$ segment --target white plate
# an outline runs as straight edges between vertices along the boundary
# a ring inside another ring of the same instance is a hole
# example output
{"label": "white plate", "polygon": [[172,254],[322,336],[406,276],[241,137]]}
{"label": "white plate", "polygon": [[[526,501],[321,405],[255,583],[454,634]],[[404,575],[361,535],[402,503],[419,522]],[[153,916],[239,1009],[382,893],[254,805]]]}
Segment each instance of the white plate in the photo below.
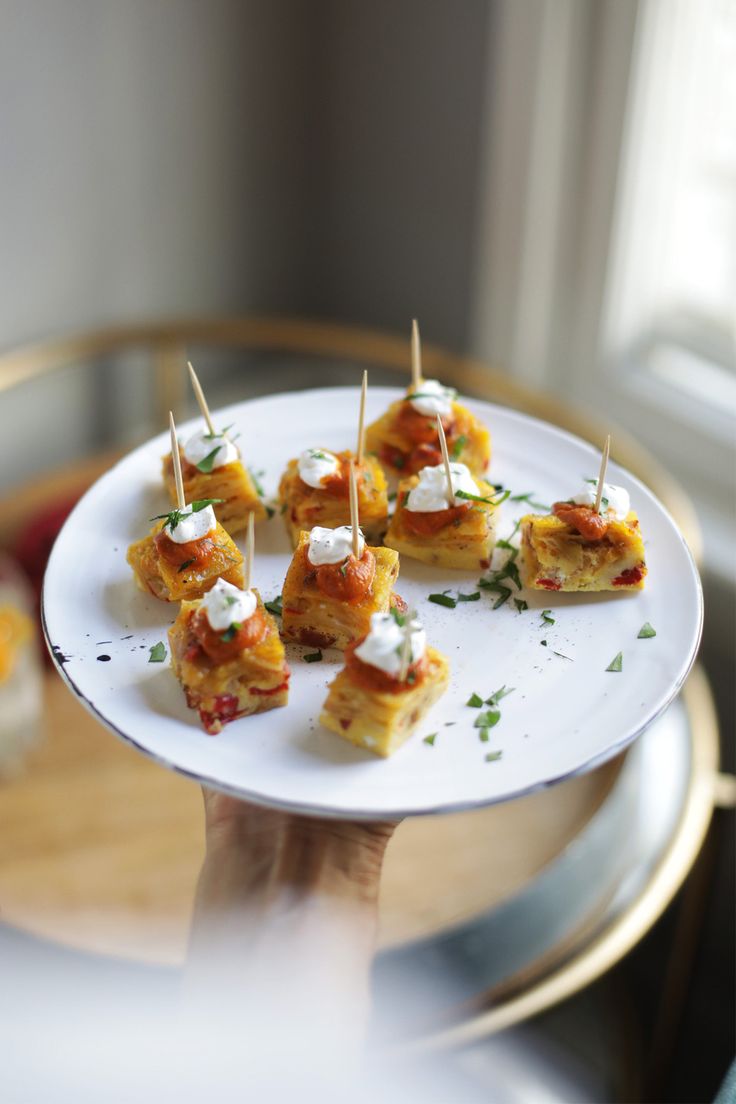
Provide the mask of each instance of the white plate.
{"label": "white plate", "polygon": [[[644,534],[649,572],[645,590],[636,594],[574,595],[524,593],[530,609],[519,614],[511,601],[494,612],[492,593],[451,610],[426,601],[429,593],[448,589],[475,592],[478,573],[434,570],[404,557],[397,589],[423,619],[430,641],[450,658],[451,686],[412,740],[389,760],[379,760],[323,729],[317,721],[328,683],[343,664],[341,652],[326,650],[323,663],[305,664],[300,657],[313,649],[288,646],[292,675],[289,707],[231,723],[216,737],[205,736],[167,664],[149,664],[149,648],[165,637],[178,609],[137,591],[125,558],[126,546],[149,530],[148,519],[166,507],[159,462],[167,447],[166,433],[125,457],[87,492],[68,519],[53,549],[45,579],[43,609],[47,639],[65,680],[87,708],[116,734],[162,764],[208,784],[264,804],[315,814],[359,818],[397,817],[465,809],[515,797],[590,768],[613,755],[643,731],[677,694],[694,660],[702,627],[702,593],[693,560],[671,517],[640,481],[611,463],[608,479],[628,488]],[[353,446],[358,392],[351,387],[285,394],[230,406],[217,414],[217,424],[236,423],[247,462],[261,470],[267,494],[273,494],[287,460],[309,445],[340,449]],[[485,402],[469,401],[469,408],[489,426],[493,439],[492,480],[548,503],[575,492],[582,478],[597,475],[599,457],[589,445],[551,425]],[[254,583],[267,600],[280,593],[291,550],[279,515],[258,528]],[[501,719],[484,744],[473,724],[478,712],[464,704],[473,691],[486,697],[503,685],[516,690],[501,702]],[[382,387],[369,392],[367,416],[373,421],[402,392]],[[504,536],[528,507],[506,501],[499,533]],[[638,631],[647,620],[656,628],[656,638],[638,640]],[[621,674],[605,670],[619,650],[624,654]],[[541,621],[543,608],[553,609],[554,626]],[[500,760],[485,760],[491,750],[502,750]],[[195,422],[181,426],[182,436],[193,430]],[[437,732],[433,747],[422,737]]]}

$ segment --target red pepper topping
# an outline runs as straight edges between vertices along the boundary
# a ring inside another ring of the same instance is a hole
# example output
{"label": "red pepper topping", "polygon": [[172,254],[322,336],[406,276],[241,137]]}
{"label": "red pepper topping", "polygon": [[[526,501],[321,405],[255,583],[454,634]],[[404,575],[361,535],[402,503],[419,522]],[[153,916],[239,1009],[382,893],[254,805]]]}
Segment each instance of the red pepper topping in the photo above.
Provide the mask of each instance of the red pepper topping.
{"label": "red pepper topping", "polygon": [[553,506],[553,514],[566,524],[581,534],[587,541],[599,541],[604,538],[608,529],[608,519],[595,511],[592,507],[565,502],[556,502]]}
{"label": "red pepper topping", "polygon": [[214,551],[215,545],[210,536],[184,543],[177,543],[171,540],[166,531],[162,530],[154,538],[154,544],[161,558],[173,566],[180,567],[185,564],[194,572],[202,569],[208,562]]}
{"label": "red pepper topping", "polygon": [[361,602],[370,591],[374,580],[376,568],[375,557],[369,549],[365,548],[362,557],[358,560],[352,554],[341,564],[327,564],[318,566],[314,574],[317,587],[323,593],[336,600],[354,604]]}
{"label": "red pepper topping", "polygon": [[195,636],[199,644],[208,657],[216,663],[222,663],[234,657],[246,648],[254,647],[264,638],[268,631],[268,623],[262,611],[257,608],[252,616],[242,623],[229,639],[224,640],[222,636],[229,635],[229,630],[225,633],[212,629],[204,609],[200,608],[194,614],[191,624]]}
{"label": "red pepper topping", "polygon": [[627,569],[618,576],[612,580],[612,585],[617,586],[627,586],[636,584],[641,581],[645,574],[644,565],[638,565],[634,567]]}

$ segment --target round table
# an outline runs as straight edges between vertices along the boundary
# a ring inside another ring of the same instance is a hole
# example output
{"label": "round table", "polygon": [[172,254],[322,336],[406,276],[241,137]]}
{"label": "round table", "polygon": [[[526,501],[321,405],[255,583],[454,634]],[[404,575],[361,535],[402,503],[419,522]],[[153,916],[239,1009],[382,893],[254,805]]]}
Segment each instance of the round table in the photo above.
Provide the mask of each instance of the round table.
{"label": "round table", "polygon": [[[376,960],[377,997],[396,1013],[387,1017],[393,1038],[414,1049],[459,1044],[515,1024],[583,988],[622,957],[650,928],[683,882],[702,844],[719,791],[717,726],[705,675],[695,668],[682,695],[650,731],[621,757],[586,775],[512,803],[469,814],[413,820],[400,826],[388,852],[381,896],[380,950]],[[55,674],[47,674],[44,687],[45,742],[31,757],[25,775],[0,787],[0,904],[5,923],[84,951],[170,965],[183,961],[192,897],[203,848],[201,798],[194,784],[161,768],[114,740],[69,694]],[[374,381],[407,368],[409,341],[366,331],[291,320],[245,319],[140,327],[86,335],[0,357],[0,389],[70,364],[96,363],[136,348],[151,354],[160,407],[182,404],[184,349],[194,345],[234,356],[247,349],[249,373],[237,379],[238,395],[291,387],[307,367],[310,385],[333,381],[341,363],[370,366]],[[425,346],[424,369],[467,392],[529,411],[597,441],[604,429],[593,420],[472,361]],[[112,460],[106,455],[55,471],[0,503],[0,545],[8,546],[31,514],[82,491]],[[680,490],[626,434],[615,429],[616,458],[647,481],[674,514],[697,555],[699,536],[692,509]],[[232,399],[226,383],[213,405]],[[251,371],[261,357],[268,362],[268,372]],[[661,786],[661,763],[667,763],[667,786]]]}

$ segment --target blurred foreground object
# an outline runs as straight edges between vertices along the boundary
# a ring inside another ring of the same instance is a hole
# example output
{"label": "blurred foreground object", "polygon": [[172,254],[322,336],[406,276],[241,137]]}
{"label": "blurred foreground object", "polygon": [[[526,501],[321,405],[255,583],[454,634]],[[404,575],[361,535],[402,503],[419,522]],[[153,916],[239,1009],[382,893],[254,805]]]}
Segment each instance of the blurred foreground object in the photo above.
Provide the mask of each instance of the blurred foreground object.
{"label": "blurred foreground object", "polygon": [[2,555],[0,559],[0,777],[12,777],[20,772],[27,752],[39,742],[41,733],[42,697],[41,670],[37,641],[37,633],[32,616],[32,597],[30,589],[10,557]]}

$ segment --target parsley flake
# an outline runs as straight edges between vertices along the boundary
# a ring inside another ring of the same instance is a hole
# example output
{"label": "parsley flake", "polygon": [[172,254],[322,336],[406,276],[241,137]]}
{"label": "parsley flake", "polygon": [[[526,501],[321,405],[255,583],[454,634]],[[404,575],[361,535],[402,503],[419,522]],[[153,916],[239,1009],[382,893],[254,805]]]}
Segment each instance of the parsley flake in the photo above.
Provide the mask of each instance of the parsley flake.
{"label": "parsley flake", "polygon": [[423,742],[430,746],[434,746],[437,733],[435,732],[423,738]]}
{"label": "parsley flake", "polygon": [[318,650],[317,652],[305,654],[303,658],[305,662],[310,663],[321,662],[323,659],[323,655],[321,650]]}
{"label": "parsley flake", "polygon": [[485,759],[486,762],[492,762],[497,761],[501,759],[503,754],[501,750],[496,750],[490,752],[486,754]]}
{"label": "parsley flake", "polygon": [[608,672],[622,672],[622,652],[619,652],[614,658],[605,670]]}
{"label": "parsley flake", "polygon": [[222,633],[220,638],[223,642],[227,643],[233,640],[242,627],[242,623],[233,621],[224,633]]}
{"label": "parsley flake", "polygon": [[648,639],[656,636],[657,635],[656,631],[649,622],[645,622],[637,634],[637,639]]}
{"label": "parsley flake", "polygon": [[489,709],[481,713],[475,718],[474,727],[479,728],[490,728],[495,726],[500,719],[501,714],[499,709],[494,706]]}
{"label": "parsley flake", "polygon": [[282,606],[282,596],[280,594],[274,599],[263,604],[267,611],[276,616],[282,616],[283,611]]}
{"label": "parsley flake", "polygon": [[481,592],[477,591],[469,594],[458,592],[457,598],[457,602],[461,603],[464,602],[474,602],[480,600],[480,593]]}
{"label": "parsley flake", "polygon": [[442,593],[437,593],[429,594],[428,599],[429,601],[442,606],[453,609],[457,606],[457,599],[453,598],[447,591]]}
{"label": "parsley flake", "polygon": [[516,608],[519,613],[528,610],[528,603],[524,600],[514,598],[513,600]]}
{"label": "parsley flake", "polygon": [[489,741],[489,729],[485,727],[480,729],[479,736],[480,741],[485,743]]}
{"label": "parsley flake", "polygon": [[210,474],[213,470],[215,458],[223,446],[222,445],[218,445],[200,461],[195,466],[201,473]]}
{"label": "parsley flake", "polygon": [[467,435],[461,434],[454,443],[451,453],[451,459],[458,460],[467,443]]}
{"label": "parsley flake", "polygon": [[191,559],[184,560],[177,570],[177,573],[182,573],[196,562],[192,557]]}
{"label": "parsley flake", "polygon": [[474,708],[481,708],[484,703],[484,701],[481,696],[474,692],[473,692],[470,697],[466,703],[467,706]]}
{"label": "parsley flake", "polygon": [[551,508],[534,500],[534,492],[527,492],[522,494],[510,496],[510,501],[527,503],[530,508],[540,510],[549,513]]}
{"label": "parsley flake", "polygon": [[485,703],[491,706],[496,706],[500,700],[514,692],[515,688],[508,688],[504,685],[485,700]]}
{"label": "parsley flake", "polygon": [[153,646],[149,648],[149,663],[157,663],[164,662],[167,654],[167,650],[163,642],[160,641]]}
{"label": "parsley flake", "polygon": [[544,624],[556,624],[556,619],[551,616],[551,610],[547,609],[542,611],[541,612],[541,617]]}

